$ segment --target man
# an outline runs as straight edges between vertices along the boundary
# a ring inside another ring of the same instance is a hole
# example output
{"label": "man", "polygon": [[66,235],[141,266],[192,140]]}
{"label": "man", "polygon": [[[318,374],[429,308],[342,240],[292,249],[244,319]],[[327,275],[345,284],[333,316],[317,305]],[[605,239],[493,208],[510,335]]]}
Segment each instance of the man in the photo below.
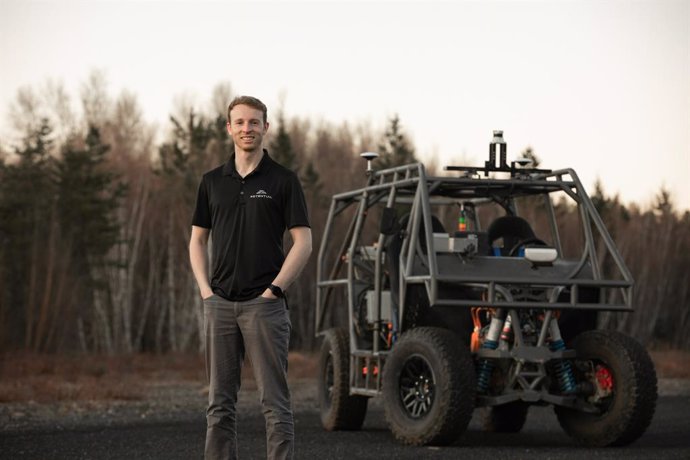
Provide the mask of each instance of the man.
{"label": "man", "polygon": [[[266,106],[256,98],[241,95],[229,104],[227,129],[234,142],[234,153],[227,163],[205,174],[199,187],[197,202],[193,218],[190,251],[191,265],[204,302],[207,377],[209,382],[209,405],[207,410],[206,459],[237,459],[236,424],[236,404],[242,364],[245,351],[251,361],[266,422],[267,456],[271,459],[292,458],[294,438],[293,418],[287,381],[287,357],[291,324],[283,293],[295,279],[306,263],[311,251],[311,234],[303,192],[296,174],[273,161],[261,145],[268,128]],[[289,230],[294,244],[285,258],[283,250],[283,236],[285,229]],[[207,265],[207,244],[212,232],[212,272],[209,280]]]}

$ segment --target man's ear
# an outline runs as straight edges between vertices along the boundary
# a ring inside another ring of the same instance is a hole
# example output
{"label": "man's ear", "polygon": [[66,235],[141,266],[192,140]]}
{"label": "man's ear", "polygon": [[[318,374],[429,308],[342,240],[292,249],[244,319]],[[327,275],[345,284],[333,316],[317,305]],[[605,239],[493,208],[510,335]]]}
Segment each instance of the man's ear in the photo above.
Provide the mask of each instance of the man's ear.
{"label": "man's ear", "polygon": [[264,132],[267,132],[269,128],[269,122],[266,122],[264,125]]}
{"label": "man's ear", "polygon": [[232,134],[231,127],[231,126],[230,122],[227,122],[226,125],[226,127],[228,134]]}

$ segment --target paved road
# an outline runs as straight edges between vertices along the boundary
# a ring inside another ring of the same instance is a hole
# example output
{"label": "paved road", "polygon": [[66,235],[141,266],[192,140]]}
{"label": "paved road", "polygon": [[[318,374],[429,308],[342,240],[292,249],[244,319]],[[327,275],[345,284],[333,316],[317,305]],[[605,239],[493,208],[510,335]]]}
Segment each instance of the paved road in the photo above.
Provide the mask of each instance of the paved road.
{"label": "paved road", "polygon": [[[475,419],[457,445],[446,447],[405,447],[396,443],[387,429],[380,404],[374,404],[368,414],[362,431],[326,433],[321,429],[318,414],[313,411],[304,411],[296,413],[297,452],[296,459],[456,459],[460,458],[481,459],[518,458],[581,459],[587,457],[601,459],[690,459],[690,396],[670,396],[660,398],[655,417],[647,433],[635,443],[625,448],[587,449],[576,447],[560,429],[550,407],[532,408],[523,433],[512,435],[484,433],[480,429]],[[58,431],[24,431],[0,433],[0,459],[201,459],[204,439],[204,419],[200,417],[176,422],[158,423],[140,423],[126,426],[96,427]],[[242,415],[240,421],[240,454],[243,459],[265,459],[264,422],[258,411]]]}

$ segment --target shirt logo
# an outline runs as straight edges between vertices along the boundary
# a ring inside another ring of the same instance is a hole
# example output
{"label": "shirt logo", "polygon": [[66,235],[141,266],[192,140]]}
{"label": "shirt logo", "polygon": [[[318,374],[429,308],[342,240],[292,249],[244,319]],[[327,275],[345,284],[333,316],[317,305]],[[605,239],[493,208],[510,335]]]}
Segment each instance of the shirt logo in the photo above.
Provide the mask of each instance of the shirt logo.
{"label": "shirt logo", "polygon": [[265,190],[261,189],[254,194],[249,197],[252,198],[263,198],[272,199],[272,196],[268,194],[267,193]]}

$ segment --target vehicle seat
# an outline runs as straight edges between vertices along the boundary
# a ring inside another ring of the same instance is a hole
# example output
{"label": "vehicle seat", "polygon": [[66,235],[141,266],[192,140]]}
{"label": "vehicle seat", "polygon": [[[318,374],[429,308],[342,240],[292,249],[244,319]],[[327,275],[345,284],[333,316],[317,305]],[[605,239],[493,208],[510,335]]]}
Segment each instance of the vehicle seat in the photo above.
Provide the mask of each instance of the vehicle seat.
{"label": "vehicle seat", "polygon": [[[417,311],[416,327],[425,326],[446,328],[459,335],[463,342],[469,346],[472,329],[472,322],[469,308],[461,308],[446,306],[440,306],[430,307],[425,287],[419,284],[408,286],[406,311],[413,309]],[[400,220],[400,226],[401,230],[386,241],[386,268],[389,274],[391,295],[394,311],[398,311],[399,305],[399,258],[403,240],[403,231],[407,226],[410,217],[407,213]],[[439,295],[443,298],[468,298],[474,294],[469,289],[449,283],[439,283]],[[424,226],[422,223],[419,230],[419,248],[425,255],[427,251]],[[447,233],[442,223],[437,217],[432,215],[432,227],[434,233]]]}
{"label": "vehicle seat", "polygon": [[[488,229],[488,235],[490,255],[501,256],[507,256],[513,247],[521,241],[532,238],[536,238],[534,232],[528,222],[519,216],[507,215],[495,219],[490,225]],[[501,248],[494,246],[495,242],[502,237],[504,246]]]}
{"label": "vehicle seat", "polygon": [[[384,243],[386,258],[386,267],[390,276],[391,290],[391,294],[396,305],[398,304],[398,290],[392,286],[397,287],[399,278],[399,259],[403,241],[403,237],[408,225],[410,214],[408,213],[400,217],[399,226],[400,230],[395,234],[388,237]],[[425,226],[420,221],[419,236],[419,242],[421,251],[425,254],[427,249],[426,245],[425,230]],[[431,215],[432,225],[434,233],[447,233],[442,223],[436,216]]]}

